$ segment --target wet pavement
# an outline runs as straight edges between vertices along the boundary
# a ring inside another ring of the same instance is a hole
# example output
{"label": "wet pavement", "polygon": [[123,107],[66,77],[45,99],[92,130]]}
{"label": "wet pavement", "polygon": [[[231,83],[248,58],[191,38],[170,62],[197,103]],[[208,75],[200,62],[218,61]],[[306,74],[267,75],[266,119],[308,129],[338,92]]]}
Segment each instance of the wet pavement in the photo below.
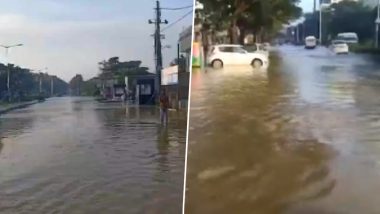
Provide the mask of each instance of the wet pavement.
{"label": "wet pavement", "polygon": [[283,213],[288,214],[309,213],[328,214],[355,213],[379,213],[380,189],[380,61],[368,56],[352,54],[345,56],[337,56],[322,48],[314,50],[305,50],[301,47],[284,46],[279,48],[273,58],[268,72],[262,71],[253,71],[249,67],[227,68],[221,70],[193,71],[192,82],[186,201],[186,213],[243,213],[268,214]]}
{"label": "wet pavement", "polygon": [[11,112],[0,116],[0,213],[152,213],[180,213],[182,209],[183,179],[185,154],[186,130],[186,113],[170,113],[170,125],[165,129],[158,124],[158,113],[155,107],[128,108],[119,104],[101,104],[86,98],[54,98],[27,108]]}

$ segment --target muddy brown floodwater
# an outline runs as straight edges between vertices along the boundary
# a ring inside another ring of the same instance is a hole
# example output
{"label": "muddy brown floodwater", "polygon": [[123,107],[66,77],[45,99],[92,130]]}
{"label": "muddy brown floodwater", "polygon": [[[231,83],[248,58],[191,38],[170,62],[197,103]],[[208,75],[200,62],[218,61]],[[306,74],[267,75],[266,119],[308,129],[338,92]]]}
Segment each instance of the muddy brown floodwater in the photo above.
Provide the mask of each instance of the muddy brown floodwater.
{"label": "muddy brown floodwater", "polygon": [[169,128],[162,128],[158,123],[158,113],[156,108],[152,107],[130,108],[117,104],[100,104],[92,99],[82,98],[53,98],[45,102],[6,114],[0,116],[0,213],[10,214],[53,213],[167,213],[180,213],[182,209],[183,181],[186,134],[186,114],[171,114]]}
{"label": "muddy brown floodwater", "polygon": [[322,48],[309,51],[299,47],[279,47],[273,57],[269,71],[253,71],[249,68],[227,68],[220,70],[193,71],[192,83],[186,202],[186,213],[219,213],[291,214],[305,213],[332,214],[349,213],[379,213],[380,191],[380,67],[372,57],[352,54],[345,56],[337,56]]}

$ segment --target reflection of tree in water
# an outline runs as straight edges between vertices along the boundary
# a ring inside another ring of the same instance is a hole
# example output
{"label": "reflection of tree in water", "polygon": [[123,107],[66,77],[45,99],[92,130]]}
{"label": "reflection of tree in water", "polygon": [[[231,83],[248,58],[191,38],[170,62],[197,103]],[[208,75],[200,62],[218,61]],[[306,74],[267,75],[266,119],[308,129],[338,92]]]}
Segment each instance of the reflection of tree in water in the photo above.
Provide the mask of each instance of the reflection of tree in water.
{"label": "reflection of tree in water", "polygon": [[[292,110],[287,96],[282,96],[294,90],[283,78],[287,78],[280,73],[268,73],[268,82],[242,78],[227,79],[211,89],[207,104],[209,108],[205,113],[208,118],[191,118],[191,123],[199,124],[203,121],[210,121],[190,131],[188,161],[188,182],[187,211],[193,213],[278,213],[295,202],[323,197],[331,192],[335,185],[335,181],[329,178],[329,169],[327,165],[332,153],[328,146],[319,142],[313,135],[306,131],[302,133],[297,130],[304,124],[293,122]],[[197,142],[192,146],[191,141]]]}
{"label": "reflection of tree in water", "polygon": [[23,134],[24,132],[32,127],[34,122],[36,118],[32,116],[28,115],[24,116],[16,115],[16,113],[11,113],[0,119],[0,133],[5,137],[10,135],[14,136]]}
{"label": "reflection of tree in water", "polygon": [[2,137],[0,135],[0,154],[2,150],[4,145],[3,145],[2,141]]}

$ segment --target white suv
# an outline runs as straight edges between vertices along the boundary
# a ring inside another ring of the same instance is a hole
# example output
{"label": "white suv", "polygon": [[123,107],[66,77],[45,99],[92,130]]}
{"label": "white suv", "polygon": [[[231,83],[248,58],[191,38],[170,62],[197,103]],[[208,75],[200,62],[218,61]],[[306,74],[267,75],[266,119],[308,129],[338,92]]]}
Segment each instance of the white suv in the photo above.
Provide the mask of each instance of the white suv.
{"label": "white suv", "polygon": [[251,53],[246,50],[240,45],[216,45],[212,47],[210,52],[208,56],[207,63],[214,68],[219,69],[226,65],[251,65],[255,68],[262,68],[267,69],[269,65],[269,59],[267,55],[262,53]]}

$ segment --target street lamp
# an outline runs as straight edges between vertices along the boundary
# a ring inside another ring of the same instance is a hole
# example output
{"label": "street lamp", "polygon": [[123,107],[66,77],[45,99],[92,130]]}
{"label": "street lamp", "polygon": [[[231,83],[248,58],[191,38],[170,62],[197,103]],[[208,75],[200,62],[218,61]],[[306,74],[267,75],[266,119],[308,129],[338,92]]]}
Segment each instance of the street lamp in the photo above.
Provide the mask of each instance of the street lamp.
{"label": "street lamp", "polygon": [[53,97],[54,91],[54,76],[51,76],[51,97]]}
{"label": "street lamp", "polygon": [[45,70],[45,72],[49,69],[46,67],[42,69],[38,69],[32,70],[30,71],[35,71],[39,73],[39,93],[42,94],[42,82],[41,71],[44,70]]}
{"label": "street lamp", "polygon": [[[323,24],[322,23],[323,7],[324,3],[322,3],[322,0],[319,7],[319,14],[320,12],[319,19],[320,19],[319,22],[319,36],[320,44],[321,46],[323,42],[322,41],[323,38],[322,29]],[[336,10],[333,8],[328,8],[331,9],[327,12],[333,12]]]}
{"label": "street lamp", "polygon": [[319,37],[320,45],[322,45],[322,1],[320,1],[319,10],[320,13],[319,18]]}
{"label": "street lamp", "polygon": [[378,48],[379,46],[379,33],[380,17],[380,0],[378,0],[377,11],[377,17],[375,21],[376,28],[375,43],[375,47]]}
{"label": "street lamp", "polygon": [[18,44],[14,45],[0,45],[0,47],[6,48],[5,49],[5,55],[7,62],[7,87],[9,99],[9,101],[11,101],[11,97],[10,84],[10,72],[9,65],[8,54],[8,50],[13,47],[23,46],[23,44]]}

